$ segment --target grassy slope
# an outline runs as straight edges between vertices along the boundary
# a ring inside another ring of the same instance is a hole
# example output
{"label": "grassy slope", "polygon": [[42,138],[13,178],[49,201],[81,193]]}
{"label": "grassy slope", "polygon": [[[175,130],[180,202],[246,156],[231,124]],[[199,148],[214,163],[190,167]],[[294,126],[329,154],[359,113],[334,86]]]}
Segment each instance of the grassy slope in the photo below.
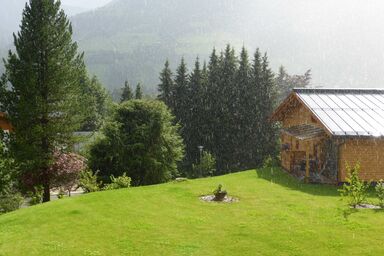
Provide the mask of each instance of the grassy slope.
{"label": "grassy slope", "polygon": [[[338,197],[337,188],[325,186],[299,184],[284,173],[277,171],[271,176],[270,171],[250,171],[219,177],[131,189],[90,194],[82,197],[67,199],[18,211],[0,217],[0,255],[190,255],[363,255],[383,255],[382,239],[384,228],[384,213],[380,211],[366,210],[355,212],[348,211]],[[221,204],[200,202],[197,196],[208,193],[219,183],[223,184],[231,194],[240,198],[241,202],[233,204]]]}

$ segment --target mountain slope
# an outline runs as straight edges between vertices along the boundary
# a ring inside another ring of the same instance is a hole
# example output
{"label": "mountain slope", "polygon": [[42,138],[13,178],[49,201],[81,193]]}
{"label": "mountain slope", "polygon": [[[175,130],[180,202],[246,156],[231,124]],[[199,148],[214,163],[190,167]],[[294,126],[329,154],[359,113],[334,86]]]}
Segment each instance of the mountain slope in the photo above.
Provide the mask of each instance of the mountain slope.
{"label": "mountain slope", "polygon": [[263,51],[268,51],[272,65],[276,71],[279,65],[285,65],[291,73],[301,73],[310,68],[313,69],[314,79],[313,83],[317,86],[370,87],[384,86],[384,77],[381,72],[384,68],[384,34],[378,32],[384,22],[384,4],[374,1],[369,4],[357,0],[323,1],[245,0],[241,1],[231,0],[198,0],[194,1],[184,0],[116,0],[95,12],[78,15],[73,18],[75,37],[86,52],[88,65],[93,72],[99,75],[110,88],[121,86],[124,80],[128,78],[132,83],[140,80],[153,90],[158,81],[158,73],[167,57],[175,67],[182,55],[186,58],[191,68],[196,55],[206,59],[213,47],[220,49],[229,42],[239,49],[243,44],[253,52],[257,46]]}
{"label": "mountain slope", "polygon": [[[382,234],[384,230],[384,215],[373,210],[348,211],[347,206],[340,201],[336,186],[312,185],[299,183],[284,172],[275,169],[272,176],[270,169],[256,171],[250,171],[223,176],[154,186],[133,188],[95,193],[71,199],[65,199],[17,211],[0,217],[0,249],[1,255],[123,255],[364,255],[382,255],[384,251],[382,244]],[[208,203],[200,201],[199,196],[209,193],[219,184],[223,184],[230,194],[239,198],[239,202],[231,204]]]}

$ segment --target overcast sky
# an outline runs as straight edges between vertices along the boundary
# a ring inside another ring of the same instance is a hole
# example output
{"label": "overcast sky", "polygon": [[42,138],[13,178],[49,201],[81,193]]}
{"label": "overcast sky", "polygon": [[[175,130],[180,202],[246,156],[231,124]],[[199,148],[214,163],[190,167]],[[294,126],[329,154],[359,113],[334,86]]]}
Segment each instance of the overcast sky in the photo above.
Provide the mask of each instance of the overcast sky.
{"label": "overcast sky", "polygon": [[72,6],[84,8],[89,9],[97,8],[102,6],[112,1],[113,0],[61,0],[62,4]]}

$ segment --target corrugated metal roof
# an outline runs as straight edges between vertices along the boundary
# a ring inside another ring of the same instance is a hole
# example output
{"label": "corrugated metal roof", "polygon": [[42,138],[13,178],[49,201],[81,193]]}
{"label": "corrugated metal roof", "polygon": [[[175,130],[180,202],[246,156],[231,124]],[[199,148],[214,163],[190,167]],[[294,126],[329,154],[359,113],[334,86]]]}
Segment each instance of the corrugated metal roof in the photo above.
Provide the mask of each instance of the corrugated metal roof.
{"label": "corrugated metal roof", "polygon": [[328,129],[333,135],[340,136],[355,136],[380,137],[384,137],[384,89],[293,89],[297,95],[304,103]]}
{"label": "corrugated metal roof", "polygon": [[323,136],[325,135],[325,131],[322,128],[307,124],[303,124],[301,125],[293,126],[288,128],[282,129],[282,132],[284,132],[298,139],[303,140],[311,139]]}

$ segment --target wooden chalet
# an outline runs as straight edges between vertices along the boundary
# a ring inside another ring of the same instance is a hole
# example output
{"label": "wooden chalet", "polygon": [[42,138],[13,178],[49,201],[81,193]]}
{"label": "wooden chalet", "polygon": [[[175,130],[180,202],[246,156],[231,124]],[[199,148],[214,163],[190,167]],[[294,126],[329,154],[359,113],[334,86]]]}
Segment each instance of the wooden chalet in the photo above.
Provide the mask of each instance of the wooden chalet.
{"label": "wooden chalet", "polygon": [[270,119],[281,123],[281,164],[283,168],[290,172],[306,178],[306,180],[314,182],[326,182],[337,183],[346,181],[346,164],[353,165],[359,161],[361,167],[360,178],[369,181],[377,181],[384,178],[384,89],[295,89],[275,111]]}

